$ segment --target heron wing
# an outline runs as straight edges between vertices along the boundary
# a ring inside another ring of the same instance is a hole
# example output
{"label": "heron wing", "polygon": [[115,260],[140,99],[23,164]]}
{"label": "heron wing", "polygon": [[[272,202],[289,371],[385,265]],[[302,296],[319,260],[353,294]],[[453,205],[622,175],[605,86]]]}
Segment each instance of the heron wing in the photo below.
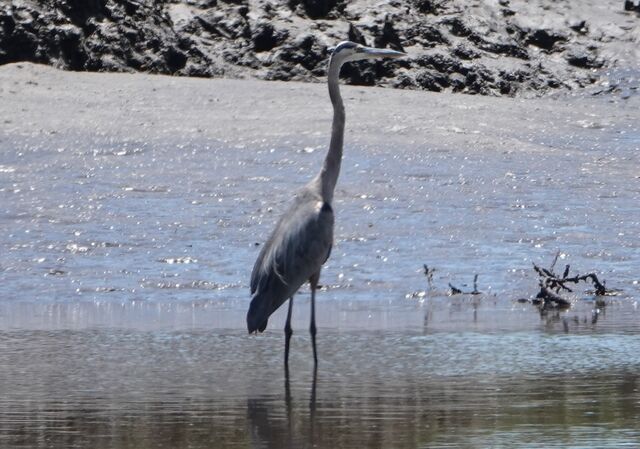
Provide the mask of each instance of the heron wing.
{"label": "heron wing", "polygon": [[297,291],[302,284],[319,271],[322,265],[327,259],[332,246],[334,217],[330,204],[324,202],[315,195],[301,194],[280,220],[271,236],[262,249],[254,266],[251,278],[251,289],[253,296],[248,318],[253,315],[252,319],[266,325],[266,320],[278,307]]}

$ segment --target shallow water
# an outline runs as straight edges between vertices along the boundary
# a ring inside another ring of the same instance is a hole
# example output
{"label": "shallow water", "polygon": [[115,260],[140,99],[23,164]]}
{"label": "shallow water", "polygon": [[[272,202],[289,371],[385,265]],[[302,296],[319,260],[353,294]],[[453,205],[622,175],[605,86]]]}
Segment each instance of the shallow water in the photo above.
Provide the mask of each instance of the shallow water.
{"label": "shallow water", "polygon": [[320,366],[314,381],[309,338],[305,332],[294,333],[289,381],[282,368],[282,332],[273,330],[260,337],[248,337],[242,329],[172,327],[161,323],[144,331],[125,321],[123,328],[103,327],[0,331],[1,353],[0,445],[4,447],[93,447],[97,448],[148,447],[515,447],[636,447],[640,441],[640,350],[639,312],[627,304],[609,305],[595,324],[586,305],[568,313],[541,318],[529,306],[504,308],[490,301],[466,298],[453,304],[448,300],[430,300],[411,311],[397,307],[385,313],[396,318],[376,330],[323,328],[319,336]]}
{"label": "shallow water", "polygon": [[[574,135],[524,135],[529,147],[496,154],[441,143],[387,148],[356,143],[347,149],[336,199],[336,245],[323,273],[318,305],[320,368],[314,382],[307,334],[308,296],[305,289],[296,299],[291,377],[287,383],[282,367],[282,310],[263,336],[247,337],[244,327],[250,269],[257,252],[294,190],[313,175],[323,154],[324,138],[309,135],[286,141],[243,144],[189,140],[139,141],[104,135],[6,135],[0,141],[0,447],[162,447],[637,447],[640,443],[640,329],[638,255],[640,237],[639,132],[597,122],[583,123]],[[514,301],[536,295],[537,281],[531,262],[548,266],[560,250],[558,267],[568,264],[581,273],[592,271],[621,293],[600,309],[582,285],[571,295],[576,304],[568,311],[541,315],[534,306]],[[448,282],[471,291],[474,273],[483,294],[447,297]],[[436,269],[431,291],[421,270],[424,263]]]}
{"label": "shallow water", "polygon": [[[247,278],[261,242],[265,241],[279,213],[284,210],[294,191],[313,175],[324,150],[310,138],[273,145],[257,142],[251,146],[226,147],[196,140],[179,143],[116,141],[109,137],[76,137],[50,136],[3,138],[0,228],[2,232],[0,263],[3,279],[0,291],[4,300],[66,301],[72,298],[103,300],[157,300],[246,299]],[[478,273],[480,290],[507,298],[531,295],[537,283],[530,262],[548,266],[560,250],[559,266],[569,263],[580,272],[595,271],[612,286],[635,298],[640,290],[637,257],[640,240],[640,181],[638,177],[640,132],[630,135],[615,129],[585,128],[580,137],[536,136],[545,151],[511,151],[497,155],[445,147],[403,148],[349,147],[336,197],[336,245],[321,278],[334,299],[399,299],[425,288],[422,264],[436,268],[435,286],[444,292],[449,282],[468,285]]]}

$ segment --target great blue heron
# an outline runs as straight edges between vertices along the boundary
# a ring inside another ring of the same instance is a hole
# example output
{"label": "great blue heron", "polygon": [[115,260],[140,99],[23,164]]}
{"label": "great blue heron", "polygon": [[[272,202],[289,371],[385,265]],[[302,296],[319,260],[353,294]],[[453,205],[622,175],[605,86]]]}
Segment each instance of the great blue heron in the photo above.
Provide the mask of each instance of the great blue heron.
{"label": "great blue heron", "polygon": [[345,111],[339,88],[338,78],[342,65],[347,62],[366,59],[402,57],[405,53],[384,49],[376,49],[347,41],[337,44],[330,58],[328,72],[328,89],[334,112],[330,145],[320,173],[298,192],[292,205],[280,219],[270,237],[260,252],[252,271],[251,280],[252,299],[247,316],[248,333],[264,331],[270,315],[290,298],[285,328],[285,367],[288,367],[289,344],[292,333],[291,322],[293,295],[308,280],[311,288],[311,307],[310,328],[315,366],[317,366],[315,310],[315,293],[319,280],[321,267],[328,258],[331,250],[333,239],[334,216],[332,206],[334,191],[341,165],[345,120]]}

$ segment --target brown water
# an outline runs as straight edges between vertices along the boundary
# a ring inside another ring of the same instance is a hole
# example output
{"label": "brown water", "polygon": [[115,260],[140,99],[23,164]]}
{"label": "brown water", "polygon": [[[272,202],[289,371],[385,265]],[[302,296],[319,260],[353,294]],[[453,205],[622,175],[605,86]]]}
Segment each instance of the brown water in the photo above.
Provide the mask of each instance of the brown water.
{"label": "brown water", "polygon": [[[282,366],[282,311],[277,312],[266,335],[248,337],[244,328],[249,271],[259,248],[294,189],[314,174],[325,140],[307,135],[297,140],[240,145],[194,140],[133,141],[124,136],[64,135],[8,135],[0,139],[0,448],[85,447],[97,448],[356,447],[640,447],[640,326],[639,297],[640,187],[637,131],[609,126],[586,127],[573,135],[522,135],[541,149],[494,154],[458,148],[447,143],[389,148],[357,146],[348,149],[336,198],[336,246],[323,274],[318,307],[320,366],[314,382],[307,328],[308,296],[304,290],[296,299],[291,375],[287,383]],[[548,265],[559,250],[559,267],[567,263],[580,272],[594,271],[621,293],[599,309],[584,285],[575,290],[572,310],[542,316],[535,307],[514,300],[534,296],[538,283],[530,262]],[[477,272],[482,296],[446,297],[449,282],[468,289]],[[422,264],[436,268],[433,291],[427,292]]]}
{"label": "brown water", "polygon": [[[505,304],[491,298],[462,298],[430,299],[423,304],[372,304],[367,318],[355,306],[329,301],[321,304],[324,324],[319,335],[320,366],[314,380],[309,339],[305,331],[294,333],[290,377],[287,382],[282,365],[283,336],[279,328],[259,337],[248,337],[242,328],[231,328],[234,321],[242,321],[243,313],[226,310],[227,326],[216,322],[216,316],[226,308],[213,304],[201,310],[202,324],[188,323],[186,306],[166,305],[163,313],[157,304],[120,306],[77,303],[40,308],[49,318],[49,326],[36,326],[29,316],[17,329],[0,332],[0,388],[0,447],[184,448],[269,447],[636,447],[640,441],[640,310],[625,301],[608,304],[594,323],[592,304],[580,303],[571,311],[542,317],[529,305]],[[123,320],[121,327],[105,324],[110,319],[134,315],[139,325]],[[360,323],[374,321],[372,328],[342,329],[345,322]],[[22,313],[33,312],[39,307],[23,305]],[[345,318],[331,321],[331,313]]]}

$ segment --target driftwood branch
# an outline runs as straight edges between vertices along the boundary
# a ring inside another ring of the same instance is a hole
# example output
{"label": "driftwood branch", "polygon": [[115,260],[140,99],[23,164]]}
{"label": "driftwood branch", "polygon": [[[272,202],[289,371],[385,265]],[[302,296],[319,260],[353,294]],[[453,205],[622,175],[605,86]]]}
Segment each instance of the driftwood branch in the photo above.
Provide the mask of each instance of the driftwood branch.
{"label": "driftwood branch", "polygon": [[449,295],[453,295],[462,294],[463,292],[462,290],[454,286],[450,283],[448,284],[451,290],[449,294]]}
{"label": "driftwood branch", "polygon": [[570,307],[571,305],[570,301],[562,297],[545,287],[541,285],[541,291],[537,294],[535,303],[543,305],[543,307],[566,308]]}
{"label": "driftwood branch", "polygon": [[451,290],[449,294],[450,296],[453,295],[462,294],[479,295],[483,293],[479,291],[478,292],[477,286],[478,274],[474,275],[473,287],[474,287],[472,291],[468,291],[466,292],[461,289],[456,287],[450,283],[448,284]]}
{"label": "driftwood branch", "polygon": [[[478,274],[475,273],[473,283],[473,291],[464,291],[460,288],[456,287],[449,282],[448,285],[450,289],[449,296],[463,294],[479,295],[483,293],[478,290],[477,284],[478,278]],[[427,279],[428,287],[429,291],[433,291],[433,275],[435,271],[435,268],[430,267],[426,264],[423,264],[423,272]]]}
{"label": "driftwood branch", "polygon": [[433,276],[435,269],[436,268],[430,268],[425,264],[423,264],[424,272],[425,276],[427,277],[427,281],[430,292],[431,291],[433,290]]}
{"label": "driftwood branch", "polygon": [[571,302],[560,295],[560,292],[574,292],[567,284],[576,284],[589,281],[593,284],[596,296],[603,296],[609,293],[605,286],[605,281],[601,282],[595,273],[591,273],[584,275],[569,276],[570,269],[570,265],[566,265],[562,275],[558,275],[554,272],[554,268],[560,254],[558,251],[549,269],[539,266],[534,263],[533,267],[539,277],[539,282],[540,290],[535,299],[534,303],[542,306],[542,308],[566,308],[571,306]]}
{"label": "driftwood branch", "polygon": [[600,281],[595,273],[591,273],[584,275],[578,275],[571,277],[568,276],[570,269],[570,265],[566,265],[562,277],[557,276],[553,271],[540,267],[535,264],[533,264],[535,270],[541,278],[540,283],[541,287],[545,287],[549,289],[558,292],[561,290],[570,292],[574,291],[565,284],[576,284],[582,281],[591,281],[595,289],[595,294],[598,296],[604,296],[607,292],[605,283]]}

